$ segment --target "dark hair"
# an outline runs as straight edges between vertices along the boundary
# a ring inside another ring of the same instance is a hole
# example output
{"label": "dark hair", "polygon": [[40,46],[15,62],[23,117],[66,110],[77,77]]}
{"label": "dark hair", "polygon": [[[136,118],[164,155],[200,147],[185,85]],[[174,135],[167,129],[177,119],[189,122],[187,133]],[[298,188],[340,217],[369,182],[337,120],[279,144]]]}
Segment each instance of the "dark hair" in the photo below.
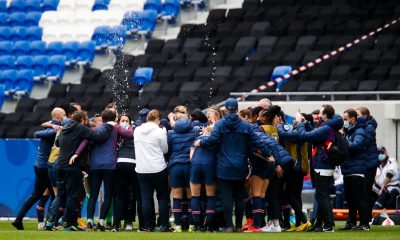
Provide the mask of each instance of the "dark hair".
{"label": "dark hair", "polygon": [[366,116],[367,119],[370,119],[371,117],[369,109],[365,107],[360,107],[355,110],[361,111],[359,112],[363,115],[361,116]]}
{"label": "dark hair", "polygon": [[199,109],[196,109],[191,112],[190,116],[193,122],[194,121],[198,121],[202,123],[207,123],[208,121],[206,114]]}
{"label": "dark hair", "polygon": [[115,121],[116,117],[116,112],[115,112],[111,110],[106,110],[102,111],[101,115],[103,122],[114,121]]}
{"label": "dark hair", "polygon": [[318,109],[314,110],[311,114],[312,115],[319,115],[320,114],[320,110]]}
{"label": "dark hair", "polygon": [[76,122],[80,123],[82,120],[86,120],[87,118],[87,113],[85,111],[79,110],[77,111],[76,111],[72,114],[71,119]]}
{"label": "dark hair", "polygon": [[112,102],[110,103],[105,106],[105,110],[110,110],[108,109],[116,108],[116,104]]}
{"label": "dark hair", "polygon": [[251,117],[251,110],[247,109],[242,109],[239,111],[239,115],[242,117],[246,117],[246,115],[248,119],[249,118]]}
{"label": "dark hair", "polygon": [[266,120],[267,124],[271,124],[276,116],[281,116],[282,113],[281,108],[280,106],[275,105],[271,105],[266,109],[261,112],[262,116],[266,118]]}
{"label": "dark hair", "polygon": [[332,105],[326,104],[322,106],[323,108],[322,114],[324,114],[322,115],[326,114],[328,119],[330,119],[334,116],[335,112],[335,111]]}
{"label": "dark hair", "polygon": [[347,113],[349,117],[349,118],[353,118],[353,116],[356,120],[358,116],[358,115],[356,111],[357,110],[352,109],[354,108],[350,108],[345,111],[343,112],[346,113]]}
{"label": "dark hair", "polygon": [[132,121],[132,118],[130,114],[126,113],[123,114],[119,117],[118,122],[120,122],[122,117],[124,117],[124,116],[128,118],[129,122],[130,125]]}
{"label": "dark hair", "polygon": [[72,105],[72,103],[63,103],[61,106],[61,107],[65,112],[67,117],[71,116],[74,113],[78,110],[75,106]]}
{"label": "dark hair", "polygon": [[254,107],[251,112],[251,115],[252,119],[255,115],[257,118],[261,110],[262,110],[264,109],[258,106],[256,107]]}
{"label": "dark hair", "polygon": [[154,109],[150,111],[147,116],[147,121],[154,121],[158,119],[161,121],[162,115],[160,111],[155,109]]}

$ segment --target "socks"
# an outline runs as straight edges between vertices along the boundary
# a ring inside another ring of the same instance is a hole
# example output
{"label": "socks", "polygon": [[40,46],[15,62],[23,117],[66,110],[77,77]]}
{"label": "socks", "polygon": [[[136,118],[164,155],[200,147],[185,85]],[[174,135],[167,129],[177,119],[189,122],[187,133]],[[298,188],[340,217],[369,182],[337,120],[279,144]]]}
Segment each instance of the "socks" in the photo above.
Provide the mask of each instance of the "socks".
{"label": "socks", "polygon": [[99,222],[98,222],[100,226],[104,226],[104,219],[99,219]]}
{"label": "socks", "polygon": [[273,219],[271,220],[274,227],[279,227],[280,226],[279,221],[279,219]]}
{"label": "socks", "polygon": [[287,229],[291,228],[290,227],[290,219],[291,213],[290,215],[291,209],[289,205],[289,207],[285,206],[283,208],[282,206],[283,219],[284,227]]}
{"label": "socks", "polygon": [[252,208],[252,204],[250,200],[247,200],[245,203],[245,215],[247,219],[253,219]]}
{"label": "socks", "polygon": [[263,226],[262,219],[264,216],[265,211],[263,207],[263,200],[259,197],[253,197],[252,200],[252,211],[254,222],[254,227],[256,228],[260,228]]}
{"label": "socks", "polygon": [[37,214],[38,222],[44,222],[45,206],[49,198],[49,195],[45,196],[43,196],[39,201],[36,207],[37,211]]}
{"label": "socks", "polygon": [[200,206],[200,199],[199,197],[195,197],[193,196],[191,200],[192,213],[194,224],[197,226],[201,225],[200,224],[201,209]]}
{"label": "socks", "polygon": [[182,209],[182,199],[173,198],[173,207],[172,211],[174,215],[174,222],[176,226],[180,226],[181,225]]}
{"label": "socks", "polygon": [[213,226],[214,222],[215,214],[215,196],[208,196],[207,199],[206,219],[206,225],[209,226]]}

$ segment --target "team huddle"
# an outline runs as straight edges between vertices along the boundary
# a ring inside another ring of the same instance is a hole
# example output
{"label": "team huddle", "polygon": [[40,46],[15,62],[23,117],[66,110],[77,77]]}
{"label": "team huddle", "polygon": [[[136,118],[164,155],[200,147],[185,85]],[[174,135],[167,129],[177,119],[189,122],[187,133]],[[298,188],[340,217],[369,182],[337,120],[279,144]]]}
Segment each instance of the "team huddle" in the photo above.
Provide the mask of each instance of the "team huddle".
{"label": "team huddle", "polygon": [[[341,115],[336,114],[332,105],[325,105],[311,114],[297,113],[292,125],[287,124],[287,117],[279,106],[273,104],[267,99],[261,99],[257,107],[239,110],[238,101],[231,98],[226,101],[223,110],[215,106],[210,107],[205,115],[199,108],[190,112],[185,106],[178,106],[164,120],[160,111],[143,109],[139,120],[134,122],[129,114],[119,113],[115,105],[109,104],[102,113],[89,118],[77,103],[71,103],[52,111],[52,120],[42,124],[44,129],[34,134],[40,141],[37,159],[34,166],[35,174],[35,185],[32,193],[25,202],[12,226],[23,231],[23,218],[30,208],[37,202],[39,229],[48,230],[80,231],[95,230],[106,231],[107,216],[112,211],[113,219],[111,232],[120,231],[124,220],[125,230],[133,230],[133,224],[138,214],[138,231],[180,232],[184,231],[265,232],[298,231],[333,232],[335,224],[330,196],[336,170],[340,170],[343,177],[345,197],[349,211],[349,218],[343,230],[369,231],[373,208],[391,207],[399,192],[398,169],[396,161],[389,158],[385,149],[377,147],[375,135],[377,124],[367,108],[349,109]],[[314,211],[310,221],[302,210],[303,177],[310,174],[315,191]],[[82,205],[87,197],[87,223],[81,219]],[[102,200],[97,225],[94,216],[99,194]],[[158,202],[158,218],[154,202],[154,191]],[[44,221],[46,203],[50,197],[51,201]],[[290,219],[292,209],[295,216],[295,222],[291,226]],[[174,225],[169,224],[172,211]],[[243,226],[244,214],[247,220]],[[360,220],[357,226],[357,213]]]}

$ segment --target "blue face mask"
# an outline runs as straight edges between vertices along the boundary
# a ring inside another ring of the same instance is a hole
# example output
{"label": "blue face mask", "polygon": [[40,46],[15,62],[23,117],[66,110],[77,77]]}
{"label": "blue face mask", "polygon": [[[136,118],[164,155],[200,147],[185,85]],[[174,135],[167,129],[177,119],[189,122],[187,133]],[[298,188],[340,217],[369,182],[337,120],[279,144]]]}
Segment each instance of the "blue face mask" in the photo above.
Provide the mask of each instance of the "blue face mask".
{"label": "blue face mask", "polygon": [[384,154],[379,154],[378,157],[379,161],[385,161],[386,159],[386,155]]}

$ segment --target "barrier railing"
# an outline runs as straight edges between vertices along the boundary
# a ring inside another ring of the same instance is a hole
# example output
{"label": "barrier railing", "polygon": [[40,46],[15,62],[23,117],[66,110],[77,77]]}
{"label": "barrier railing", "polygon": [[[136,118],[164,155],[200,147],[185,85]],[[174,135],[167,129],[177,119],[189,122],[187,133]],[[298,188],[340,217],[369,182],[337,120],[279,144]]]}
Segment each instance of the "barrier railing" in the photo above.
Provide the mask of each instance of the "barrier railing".
{"label": "barrier railing", "polygon": [[330,96],[330,101],[335,101],[335,96],[352,95],[350,96],[359,95],[369,95],[367,96],[375,95],[377,99],[374,99],[378,101],[382,100],[381,96],[386,95],[399,95],[400,98],[400,91],[358,91],[356,92],[234,92],[230,93],[231,96],[240,97],[241,101],[245,101],[246,97],[253,96],[266,96],[264,97],[273,96],[284,96],[286,97],[286,101],[291,101],[290,97],[293,96]]}

